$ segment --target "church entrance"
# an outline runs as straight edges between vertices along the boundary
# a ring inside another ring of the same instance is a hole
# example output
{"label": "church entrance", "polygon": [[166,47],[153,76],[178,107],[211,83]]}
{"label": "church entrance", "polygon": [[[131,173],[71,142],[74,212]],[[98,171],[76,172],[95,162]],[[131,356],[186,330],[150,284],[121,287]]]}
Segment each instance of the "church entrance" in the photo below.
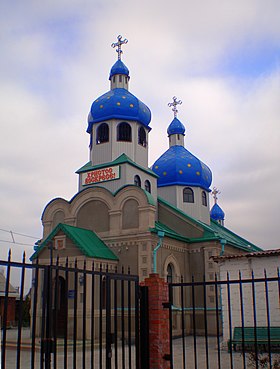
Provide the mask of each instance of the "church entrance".
{"label": "church entrance", "polygon": [[[67,298],[64,298],[67,296],[66,289],[66,281],[64,277],[60,276],[59,276],[56,282],[57,286],[55,286],[54,291],[55,296],[54,299],[55,309],[53,309],[53,326],[54,324],[53,329],[56,333],[57,338],[61,338],[64,337],[65,333],[65,325],[66,321],[65,318],[67,314]],[[55,283],[52,284],[55,285]]]}

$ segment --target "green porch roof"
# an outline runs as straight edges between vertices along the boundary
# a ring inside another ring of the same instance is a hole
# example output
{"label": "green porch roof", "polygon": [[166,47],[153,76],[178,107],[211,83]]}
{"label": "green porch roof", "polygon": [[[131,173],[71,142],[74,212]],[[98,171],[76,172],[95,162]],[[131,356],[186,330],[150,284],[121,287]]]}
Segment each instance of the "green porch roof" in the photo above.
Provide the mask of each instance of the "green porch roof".
{"label": "green porch roof", "polygon": [[30,260],[34,260],[39,254],[42,250],[55,236],[60,230],[68,237],[69,237],[78,248],[85,256],[93,258],[113,260],[118,260],[118,258],[107,246],[93,231],[65,224],[59,223],[54,229],[42,243],[39,247],[31,257]]}
{"label": "green porch roof", "polygon": [[214,220],[210,219],[210,226],[188,215],[184,212],[176,207],[165,200],[159,197],[158,202],[169,208],[174,212],[181,216],[187,220],[199,226],[203,231],[203,237],[199,238],[187,238],[182,236],[173,230],[159,222],[156,222],[155,228],[151,229],[152,232],[157,232],[158,230],[162,230],[166,232],[166,235],[179,240],[185,240],[185,242],[193,243],[200,242],[206,242],[208,241],[225,239],[227,244],[247,252],[259,251],[263,250],[250,242],[231,231]]}
{"label": "green porch roof", "polygon": [[145,168],[136,163],[125,154],[123,153],[116,159],[111,162],[106,163],[97,165],[92,165],[91,160],[75,172],[77,173],[81,173],[93,170],[104,168],[110,166],[114,166],[127,163],[144,172],[148,173],[148,174],[154,176],[152,177],[158,178],[158,175],[154,173],[151,169],[147,168]]}

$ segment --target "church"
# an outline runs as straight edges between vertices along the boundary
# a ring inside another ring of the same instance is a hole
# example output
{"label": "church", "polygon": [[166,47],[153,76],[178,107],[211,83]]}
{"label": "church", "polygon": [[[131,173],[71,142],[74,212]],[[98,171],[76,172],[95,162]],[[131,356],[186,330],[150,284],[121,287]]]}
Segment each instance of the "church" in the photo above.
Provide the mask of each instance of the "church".
{"label": "church", "polygon": [[[58,254],[61,261],[68,259],[70,263],[76,259],[79,263],[85,260],[91,265],[93,260],[97,268],[106,268],[110,271],[130,269],[130,273],[135,274],[142,280],[151,273],[157,273],[168,282],[191,281],[192,275],[197,282],[205,278],[210,281],[214,279],[217,268],[211,257],[215,256],[237,254],[258,251],[259,248],[225,227],[224,222],[225,214],[217,202],[218,189],[211,189],[212,177],[211,169],[185,147],[185,126],[178,118],[178,106],[182,102],[175,97],[169,105],[172,109],[171,122],[166,124],[169,147],[150,168],[148,164],[149,135],[152,128],[150,108],[129,91],[130,72],[122,59],[122,49],[127,40],[118,35],[117,42],[111,45],[116,49],[118,57],[109,74],[110,90],[93,100],[88,117],[87,130],[89,137],[89,160],[76,172],[79,177],[78,189],[70,201],[56,197],[47,204],[42,214],[43,236],[31,258],[33,262],[37,260],[44,265],[54,261]],[[209,305],[214,304],[214,292],[209,289],[207,298]],[[212,191],[216,203],[210,210],[209,197]]]}

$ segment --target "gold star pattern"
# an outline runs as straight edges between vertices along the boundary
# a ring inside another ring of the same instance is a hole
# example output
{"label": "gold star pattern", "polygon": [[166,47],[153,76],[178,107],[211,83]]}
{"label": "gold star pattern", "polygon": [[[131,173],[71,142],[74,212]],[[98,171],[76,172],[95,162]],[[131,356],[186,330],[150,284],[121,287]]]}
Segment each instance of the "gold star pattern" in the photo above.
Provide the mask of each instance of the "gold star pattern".
{"label": "gold star pattern", "polygon": [[196,173],[199,177],[200,173],[198,170]]}
{"label": "gold star pattern", "polygon": [[100,105],[101,110],[103,107],[103,105]]}
{"label": "gold star pattern", "polygon": [[184,172],[181,170],[179,170],[179,174],[182,174]]}
{"label": "gold star pattern", "polygon": [[132,104],[130,104],[130,107],[133,108],[135,106]]}
{"label": "gold star pattern", "polygon": [[120,102],[117,102],[117,105],[120,106],[121,105]]}
{"label": "gold star pattern", "polygon": [[167,172],[163,172],[163,175],[166,176]]}
{"label": "gold star pattern", "polygon": [[155,166],[155,169],[158,169],[158,166]]}
{"label": "gold star pattern", "polygon": [[191,164],[189,163],[186,165],[189,167],[191,167]]}

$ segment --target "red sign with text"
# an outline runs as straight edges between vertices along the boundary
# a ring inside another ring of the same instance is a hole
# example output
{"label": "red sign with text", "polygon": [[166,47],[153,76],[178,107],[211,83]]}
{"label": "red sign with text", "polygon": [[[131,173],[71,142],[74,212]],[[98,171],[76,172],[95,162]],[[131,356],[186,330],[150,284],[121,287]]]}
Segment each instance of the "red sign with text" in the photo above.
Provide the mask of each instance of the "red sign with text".
{"label": "red sign with text", "polygon": [[107,181],[118,179],[120,178],[120,170],[119,166],[115,166],[113,167],[109,167],[95,170],[85,173],[83,173],[82,180],[82,185],[88,185],[102,182]]}

